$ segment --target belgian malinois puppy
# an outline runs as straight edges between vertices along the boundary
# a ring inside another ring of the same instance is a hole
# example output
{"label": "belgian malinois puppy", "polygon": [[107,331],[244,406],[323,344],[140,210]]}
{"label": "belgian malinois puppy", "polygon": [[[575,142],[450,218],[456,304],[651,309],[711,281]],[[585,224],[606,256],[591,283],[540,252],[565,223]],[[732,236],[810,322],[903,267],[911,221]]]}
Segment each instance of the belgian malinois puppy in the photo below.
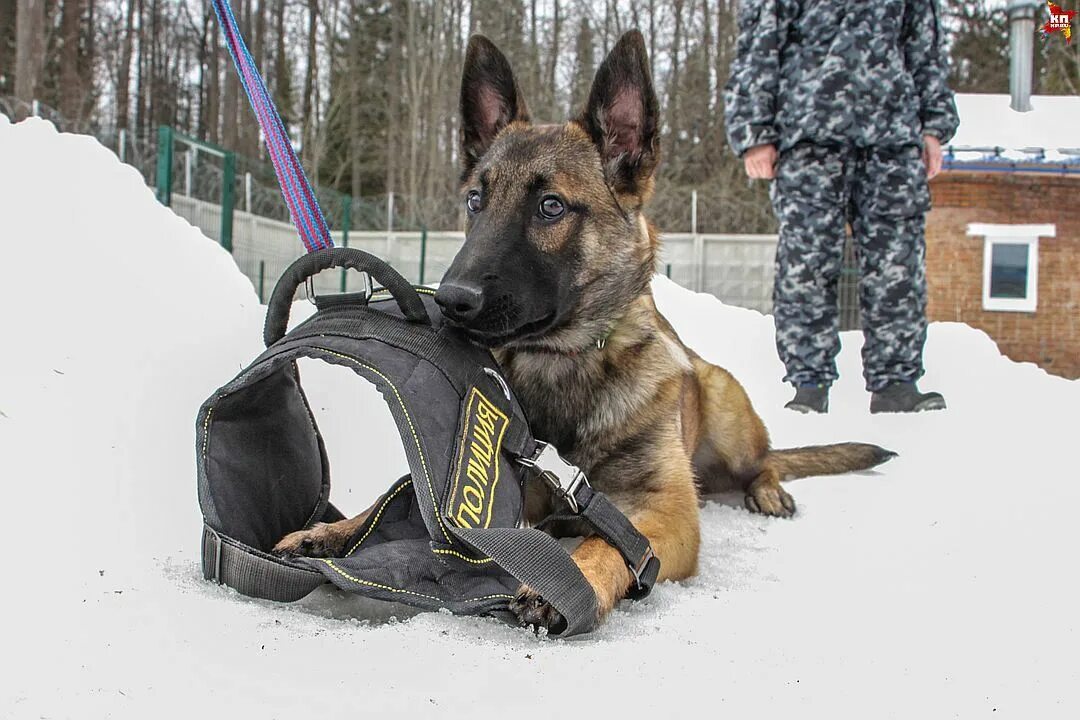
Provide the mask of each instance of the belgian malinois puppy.
{"label": "belgian malinois puppy", "polygon": [[[869,469],[895,455],[875,445],[852,443],[784,450],[770,450],[769,435],[741,385],[726,370],[707,363],[686,347],[657,310],[650,290],[658,249],[658,234],[643,216],[659,158],[659,111],[641,34],[633,30],[622,37],[598,70],[583,114],[562,125],[533,125],[507,58],[487,39],[476,35],[469,43],[461,91],[462,137],[462,192],[467,211],[466,242],[444,277],[435,298],[446,317],[478,343],[491,347],[529,418],[534,436],[552,442],[563,456],[584,470],[593,486],[606,493],[648,539],[661,562],[660,579],[680,580],[696,573],[699,548],[698,493],[742,488],[748,510],[783,518],[795,513],[795,504],[780,480]],[[626,595],[633,579],[622,556],[601,538],[587,537],[572,555],[596,593],[602,618]],[[287,535],[278,549],[331,554],[342,547],[368,515]],[[562,622],[558,612],[525,586],[510,605],[523,624],[551,627]],[[527,519],[535,523],[550,514],[550,499],[539,490],[526,503]],[[566,535],[582,534],[583,529],[566,527]]]}

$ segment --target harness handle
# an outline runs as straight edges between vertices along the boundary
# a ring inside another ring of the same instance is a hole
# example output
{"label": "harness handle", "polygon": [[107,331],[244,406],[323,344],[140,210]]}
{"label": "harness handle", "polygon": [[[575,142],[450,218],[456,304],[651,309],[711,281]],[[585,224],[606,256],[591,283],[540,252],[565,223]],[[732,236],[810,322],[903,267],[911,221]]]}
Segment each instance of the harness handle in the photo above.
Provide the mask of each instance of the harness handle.
{"label": "harness handle", "polygon": [[286,269],[277,283],[269,301],[264,330],[264,341],[267,348],[285,336],[293,298],[300,285],[321,271],[333,268],[347,268],[367,273],[388,290],[409,322],[431,326],[431,320],[419,295],[411,284],[388,264],[376,256],[354,248],[333,247],[320,250],[301,256]]}

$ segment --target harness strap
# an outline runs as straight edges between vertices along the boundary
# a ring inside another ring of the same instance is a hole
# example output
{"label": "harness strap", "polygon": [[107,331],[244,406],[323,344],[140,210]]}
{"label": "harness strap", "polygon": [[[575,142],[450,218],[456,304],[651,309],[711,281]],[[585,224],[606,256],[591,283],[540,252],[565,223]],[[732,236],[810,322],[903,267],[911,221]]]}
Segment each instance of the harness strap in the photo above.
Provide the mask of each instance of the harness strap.
{"label": "harness strap", "polygon": [[537,440],[535,455],[519,457],[518,462],[536,472],[568,505],[574,516],[587,521],[599,535],[622,555],[634,579],[634,584],[627,593],[629,597],[636,600],[647,596],[655,583],[660,569],[660,560],[655,555],[647,538],[638,531],[631,522],[604,494],[593,489],[581,470],[561,457],[553,445]]}
{"label": "harness strap", "polygon": [[628,592],[628,597],[635,600],[646,597],[655,583],[660,567],[660,561],[654,554],[649,542],[603,493],[594,491],[588,484],[583,484],[577,492],[576,499],[580,509],[580,516],[591,524],[598,535],[618,550],[626,562],[635,582]]}
{"label": "harness strap", "polygon": [[537,529],[501,528],[471,529],[450,527],[451,533],[492,560],[516,579],[532,588],[561,613],[566,622],[566,628],[549,628],[550,633],[566,637],[591,630],[598,622],[598,603],[594,592],[579,568],[555,538]]}
{"label": "harness strap", "polygon": [[293,602],[302,598],[327,581],[326,577],[321,573],[292,566],[249,548],[237,545],[208,526],[204,525],[202,544],[202,564],[204,577],[228,586],[245,595],[282,602]]}
{"label": "harness strap", "polygon": [[519,422],[510,423],[503,440],[503,450],[513,462],[520,462],[521,458],[532,458],[537,452],[537,443],[530,431],[526,421],[523,419]]}
{"label": "harness strap", "polygon": [[225,39],[225,43],[236,66],[240,79],[259,124],[293,223],[297,228],[302,242],[309,253],[333,245],[328,226],[313,191],[293,148],[289,136],[253,59],[241,35],[228,0],[211,0]]}

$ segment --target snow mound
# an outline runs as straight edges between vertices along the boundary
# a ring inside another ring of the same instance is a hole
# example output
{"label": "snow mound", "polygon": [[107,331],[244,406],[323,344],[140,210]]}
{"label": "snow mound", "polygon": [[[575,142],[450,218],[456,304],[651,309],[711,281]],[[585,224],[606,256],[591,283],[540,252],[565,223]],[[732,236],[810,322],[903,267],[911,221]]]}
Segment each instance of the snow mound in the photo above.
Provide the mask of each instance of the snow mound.
{"label": "snow mound", "polygon": [[[5,233],[0,248],[6,288],[0,319],[8,339],[0,359],[0,492],[13,539],[0,615],[4,646],[0,717],[278,717],[440,713],[447,717],[486,715],[503,708],[528,717],[549,717],[558,707],[617,714],[776,716],[784,712],[837,717],[1075,717],[1080,705],[1074,557],[1080,534],[1072,516],[1080,494],[1072,459],[1080,385],[1004,359],[986,335],[956,323],[931,326],[925,384],[947,394],[949,411],[913,417],[871,417],[859,374],[859,335],[847,333],[831,415],[816,419],[786,413],[770,318],[688,292],[659,277],[653,285],[660,305],[689,345],[741,378],[780,446],[859,439],[892,447],[901,456],[875,473],[800,481],[792,486],[801,513],[790,522],[748,515],[732,497],[708,501],[702,511],[704,543],[700,575],[684,583],[661,585],[647,601],[622,604],[604,626],[586,638],[557,642],[490,620],[409,611],[324,590],[293,606],[254,601],[203,581],[198,568],[199,516],[195,493],[193,420],[199,403],[258,353],[263,309],[227,253],[157,203],[138,175],[89,137],[60,134],[42,120],[11,124],[0,118],[0,188]],[[304,374],[333,457],[336,502],[356,511],[386,486],[404,464],[394,431],[361,436],[358,423],[386,412],[374,392],[317,365]]]}

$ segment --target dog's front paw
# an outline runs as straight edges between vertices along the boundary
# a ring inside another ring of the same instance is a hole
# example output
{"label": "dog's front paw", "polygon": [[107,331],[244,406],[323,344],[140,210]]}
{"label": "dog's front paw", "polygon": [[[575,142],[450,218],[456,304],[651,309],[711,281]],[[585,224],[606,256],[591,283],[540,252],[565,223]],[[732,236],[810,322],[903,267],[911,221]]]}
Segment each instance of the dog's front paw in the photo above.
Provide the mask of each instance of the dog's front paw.
{"label": "dog's front paw", "polygon": [[338,557],[342,555],[347,538],[335,530],[331,524],[317,523],[311,528],[291,533],[287,535],[275,545],[273,552],[279,555],[294,555],[319,558],[332,557]]}
{"label": "dog's front paw", "polygon": [[796,513],[796,503],[790,494],[780,486],[768,483],[756,483],[748,489],[745,498],[745,505],[749,511],[770,516],[788,518]]}
{"label": "dog's front paw", "polygon": [[550,631],[557,631],[565,625],[565,621],[562,615],[533,589],[526,585],[521,585],[514,599],[510,601],[509,608],[518,619],[522,626],[534,626],[538,632],[541,627]]}

